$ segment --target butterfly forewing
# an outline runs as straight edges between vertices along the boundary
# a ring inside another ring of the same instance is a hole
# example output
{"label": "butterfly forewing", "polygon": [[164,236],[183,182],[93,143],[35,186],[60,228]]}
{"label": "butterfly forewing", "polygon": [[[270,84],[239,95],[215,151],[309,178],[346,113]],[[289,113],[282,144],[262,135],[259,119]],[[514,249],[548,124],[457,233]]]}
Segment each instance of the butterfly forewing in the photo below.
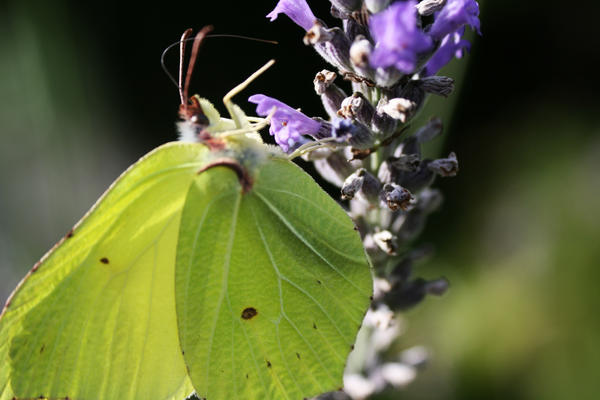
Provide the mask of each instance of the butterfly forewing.
{"label": "butterfly forewing", "polygon": [[163,146],[142,159],[125,173],[69,235],[39,263],[17,290],[0,320],[0,399],[100,399],[104,400],[143,399],[182,399],[192,391],[179,346],[175,313],[174,274],[174,261],[181,211],[189,185],[203,162],[205,151],[204,145],[176,143]]}

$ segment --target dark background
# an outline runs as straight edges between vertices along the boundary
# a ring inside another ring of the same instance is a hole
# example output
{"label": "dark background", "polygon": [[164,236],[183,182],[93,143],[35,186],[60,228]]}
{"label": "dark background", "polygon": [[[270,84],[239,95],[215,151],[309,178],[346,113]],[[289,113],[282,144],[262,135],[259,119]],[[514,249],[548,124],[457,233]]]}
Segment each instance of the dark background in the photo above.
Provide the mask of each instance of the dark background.
{"label": "dark background", "polygon": [[[487,0],[482,3],[482,38],[476,37],[470,57],[452,64],[444,73],[457,77],[457,92],[447,101],[432,100],[423,115],[443,115],[446,127],[444,138],[437,141],[431,152],[457,151],[462,168],[458,177],[438,182],[447,199],[441,211],[433,215],[421,241],[434,243],[438,252],[418,268],[418,274],[430,278],[445,274],[453,285],[443,299],[430,299],[403,317],[407,331],[398,344],[398,351],[416,345],[427,345],[433,357],[416,382],[391,398],[424,399],[597,399],[600,395],[600,299],[599,286],[600,234],[600,134],[597,65],[600,55],[600,37],[595,21],[600,5],[546,1]],[[264,93],[280,99],[312,116],[325,116],[311,85],[315,72],[327,67],[301,40],[303,31],[283,16],[272,24],[264,17],[274,6],[274,2],[174,2],[152,5],[148,2],[2,1],[0,7],[0,297],[4,300],[33,263],[79,219],[114,178],[137,158],[162,143],[176,139],[174,125],[179,95],[160,67],[160,53],[187,28],[214,24],[216,33],[229,33],[278,40],[278,46],[218,37],[205,42],[194,76],[192,89],[219,105],[221,96],[272,57],[278,63],[235,100],[250,113],[254,109],[244,100],[253,93]],[[333,24],[328,15],[329,2],[312,0],[314,14]],[[167,67],[176,74],[177,50],[167,55]]]}

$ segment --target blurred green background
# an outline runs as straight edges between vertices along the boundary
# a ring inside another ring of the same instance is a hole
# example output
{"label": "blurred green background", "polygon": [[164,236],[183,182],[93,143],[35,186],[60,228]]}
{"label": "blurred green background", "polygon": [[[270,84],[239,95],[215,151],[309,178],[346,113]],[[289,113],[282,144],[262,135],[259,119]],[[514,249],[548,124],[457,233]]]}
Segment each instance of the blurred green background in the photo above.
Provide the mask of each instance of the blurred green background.
{"label": "blurred green background", "polygon": [[[435,244],[436,254],[418,267],[417,274],[430,278],[445,274],[453,287],[442,299],[430,299],[407,314],[407,330],[397,347],[424,345],[431,349],[432,359],[413,384],[389,399],[600,399],[600,177],[600,123],[596,63],[600,58],[600,36],[593,20],[600,10],[600,5],[551,1],[490,1],[482,2],[482,37],[476,39],[470,57],[451,65],[447,73],[460,77],[457,92],[447,101],[430,101],[429,112],[444,116],[446,124],[443,152],[456,151],[462,167],[458,177],[437,182],[447,196],[445,206],[431,218],[421,241]],[[271,57],[278,58],[276,66],[236,99],[249,112],[245,97],[259,91],[279,98],[311,115],[323,115],[311,85],[314,74],[325,66],[313,52],[301,44],[302,31],[287,20],[269,24],[264,16],[276,2],[185,2],[154,5],[144,2],[100,2],[3,0],[0,5],[0,301],[4,300],[36,260],[69,230],[121,171],[150,149],[176,138],[174,124],[179,94],[160,69],[159,54],[187,28],[214,24],[218,31],[280,40],[279,46],[217,38],[206,41],[194,78],[193,89],[217,103],[224,93]],[[311,2],[317,16],[326,16],[329,2]],[[176,72],[177,53],[168,54],[167,67]]]}

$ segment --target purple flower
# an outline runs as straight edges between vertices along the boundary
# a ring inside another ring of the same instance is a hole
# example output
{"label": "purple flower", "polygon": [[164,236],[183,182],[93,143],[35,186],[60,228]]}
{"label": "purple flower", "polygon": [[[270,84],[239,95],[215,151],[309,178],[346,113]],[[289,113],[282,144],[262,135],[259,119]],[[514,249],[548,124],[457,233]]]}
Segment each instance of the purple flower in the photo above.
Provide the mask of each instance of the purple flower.
{"label": "purple flower", "polygon": [[429,33],[434,39],[438,40],[466,25],[470,26],[480,34],[479,8],[478,3],[474,0],[449,0],[442,10],[435,14],[435,19],[430,29]]}
{"label": "purple flower", "polygon": [[280,13],[284,13],[298,25],[305,29],[306,32],[311,29],[317,19],[313,13],[305,0],[280,0],[274,9],[267,16],[272,21],[274,21]]}
{"label": "purple flower", "polygon": [[415,0],[394,3],[383,11],[372,16],[369,22],[369,26],[376,43],[375,47],[370,57],[370,64],[374,67],[385,67],[394,66],[403,73],[412,73],[416,66],[417,54],[429,50],[432,45],[431,39],[421,31],[417,25],[417,12]]}
{"label": "purple flower", "polygon": [[440,46],[427,63],[425,67],[424,76],[430,76],[436,74],[441,68],[451,61],[453,57],[462,58],[465,47],[468,51],[470,48],[470,43],[466,40],[462,38],[465,30],[464,26],[457,31],[446,35],[442,40]]}
{"label": "purple flower", "polygon": [[295,148],[298,144],[302,144],[308,141],[301,135],[316,135],[322,124],[316,121],[276,99],[261,94],[257,94],[250,97],[247,101],[257,104],[256,113],[262,116],[268,116],[275,106],[276,110],[272,117],[269,131],[271,135],[275,137],[275,140],[285,152]]}

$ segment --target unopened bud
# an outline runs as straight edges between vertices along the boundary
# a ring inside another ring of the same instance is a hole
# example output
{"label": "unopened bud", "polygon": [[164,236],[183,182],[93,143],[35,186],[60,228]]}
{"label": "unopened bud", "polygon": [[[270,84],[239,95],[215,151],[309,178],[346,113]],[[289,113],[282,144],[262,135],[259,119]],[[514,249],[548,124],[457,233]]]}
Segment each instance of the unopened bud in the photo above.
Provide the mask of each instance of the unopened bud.
{"label": "unopened bud", "polygon": [[379,194],[381,190],[382,186],[378,179],[369,172],[365,170],[363,174],[364,181],[361,190],[361,192],[367,200],[371,203],[377,203],[379,199]]}
{"label": "unopened bud", "polygon": [[315,50],[328,62],[340,70],[345,71],[351,71],[352,69],[349,58],[350,42],[345,33],[337,27],[329,29],[323,27],[323,26],[318,20],[313,27],[306,34],[304,40],[305,44],[312,44]]}
{"label": "unopened bud", "polygon": [[420,15],[426,16],[431,15],[436,12],[440,10],[445,6],[446,0],[423,0],[416,6]]}
{"label": "unopened bud", "polygon": [[395,210],[401,209],[405,211],[409,208],[414,200],[414,198],[410,192],[406,189],[394,183],[386,183],[383,187],[381,194],[382,199],[392,211],[397,211]]}
{"label": "unopened bud", "polygon": [[420,165],[416,172],[409,173],[407,172],[401,175],[399,175],[393,181],[401,185],[407,189],[413,192],[417,192],[425,187],[430,186],[433,182],[435,177],[435,173],[429,169],[429,165],[431,162],[431,160],[422,160]]}
{"label": "unopened bud", "polygon": [[319,95],[323,95],[326,91],[336,79],[337,75],[335,72],[324,69],[318,73],[316,75],[313,82],[314,84],[315,92]]}
{"label": "unopened bud", "polygon": [[444,177],[451,177],[456,176],[459,170],[458,160],[457,159],[456,154],[453,152],[449,154],[448,158],[442,159],[438,159],[430,162],[428,166],[429,169],[434,172],[438,175]]}
{"label": "unopened bud", "polygon": [[377,232],[373,234],[373,239],[379,248],[385,252],[390,255],[395,255],[396,253],[397,247],[395,243],[395,238],[390,231],[385,230],[383,231]]}
{"label": "unopened bud", "polygon": [[403,98],[393,98],[386,103],[381,106],[381,111],[382,111],[391,117],[402,122],[402,123],[406,122],[408,116],[412,111],[416,105],[413,101]]}
{"label": "unopened bud", "polygon": [[333,6],[334,6],[340,10],[349,13],[351,12],[359,9],[361,5],[361,0],[330,0]]}
{"label": "unopened bud", "polygon": [[377,85],[383,87],[388,88],[392,87],[397,84],[400,79],[405,75],[397,69],[393,67],[389,67],[387,68],[377,68],[375,71],[375,81]]}
{"label": "unopened bud", "polygon": [[454,81],[452,78],[443,76],[431,76],[429,77],[424,77],[419,80],[421,88],[427,93],[448,97],[452,93],[454,89]]}
{"label": "unopened bud", "polygon": [[426,293],[431,295],[440,296],[444,294],[448,289],[450,284],[447,278],[444,277],[429,281],[425,284],[425,289]]}
{"label": "unopened bud", "polygon": [[361,168],[346,178],[343,185],[341,189],[341,196],[343,200],[353,199],[358,192],[363,186],[365,169]]}
{"label": "unopened bud", "polygon": [[393,153],[394,157],[400,157],[401,155],[416,154],[420,156],[421,152],[421,148],[420,141],[418,141],[418,137],[416,134],[407,137],[397,146]]}
{"label": "unopened bud", "polygon": [[375,109],[371,103],[359,92],[355,92],[352,96],[348,97],[342,101],[341,108],[337,111],[338,116],[349,119],[355,119],[365,124],[369,124],[372,119]]}
{"label": "unopened bud", "polygon": [[338,118],[333,121],[332,128],[332,136],[345,140],[355,149],[363,150],[371,148],[375,142],[375,138],[370,129],[357,120],[342,119]]}
{"label": "unopened bud", "polygon": [[380,100],[376,108],[376,111],[373,115],[371,122],[371,127],[375,132],[379,133],[381,137],[386,137],[394,133],[398,125],[398,121],[391,117],[387,114],[381,110],[381,106],[384,102]]}
{"label": "unopened bud", "polygon": [[398,157],[390,159],[392,167],[396,168],[401,171],[413,172],[417,170],[420,164],[420,158],[418,154],[403,154]]}
{"label": "unopened bud", "polygon": [[359,18],[353,17],[359,15],[365,15],[360,11],[356,11],[358,12],[353,13],[351,17],[343,19],[343,25],[344,31],[351,42],[353,42],[358,39],[358,36],[362,36],[363,38],[369,35],[368,25],[363,22]]}
{"label": "unopened bud", "polygon": [[401,310],[409,308],[417,304],[423,300],[427,294],[439,296],[445,293],[449,287],[449,281],[445,278],[440,278],[435,280],[429,281],[422,278],[417,278],[407,283],[398,285],[389,292],[385,294],[384,299],[385,303],[395,310]]}
{"label": "unopened bud", "polygon": [[365,0],[365,4],[369,12],[373,14],[377,13],[385,9],[390,2],[390,0]]}
{"label": "unopened bud", "polygon": [[306,33],[303,39],[304,45],[315,45],[315,44],[332,40],[334,35],[331,29],[326,28],[320,21],[316,20],[314,24]]}
{"label": "unopened bud", "polygon": [[314,161],[315,168],[324,179],[329,182],[338,187],[342,187],[345,180],[348,175],[352,174],[355,168],[341,152],[335,152],[325,159],[318,159]]}
{"label": "unopened bud", "polygon": [[369,57],[373,49],[373,46],[370,41],[363,37],[358,37],[352,44],[350,48],[350,59],[352,63],[355,67],[362,68],[369,68]]}
{"label": "unopened bud", "polygon": [[443,127],[442,122],[440,118],[433,118],[424,126],[419,129],[414,135],[419,143],[424,143],[432,140],[440,134],[441,134]]}
{"label": "unopened bud", "polygon": [[336,72],[329,71],[324,69],[316,75],[313,82],[316,93],[320,95],[324,107],[331,118],[335,118],[337,115],[337,111],[340,109],[342,102],[347,96],[345,92],[333,83],[337,76]]}

